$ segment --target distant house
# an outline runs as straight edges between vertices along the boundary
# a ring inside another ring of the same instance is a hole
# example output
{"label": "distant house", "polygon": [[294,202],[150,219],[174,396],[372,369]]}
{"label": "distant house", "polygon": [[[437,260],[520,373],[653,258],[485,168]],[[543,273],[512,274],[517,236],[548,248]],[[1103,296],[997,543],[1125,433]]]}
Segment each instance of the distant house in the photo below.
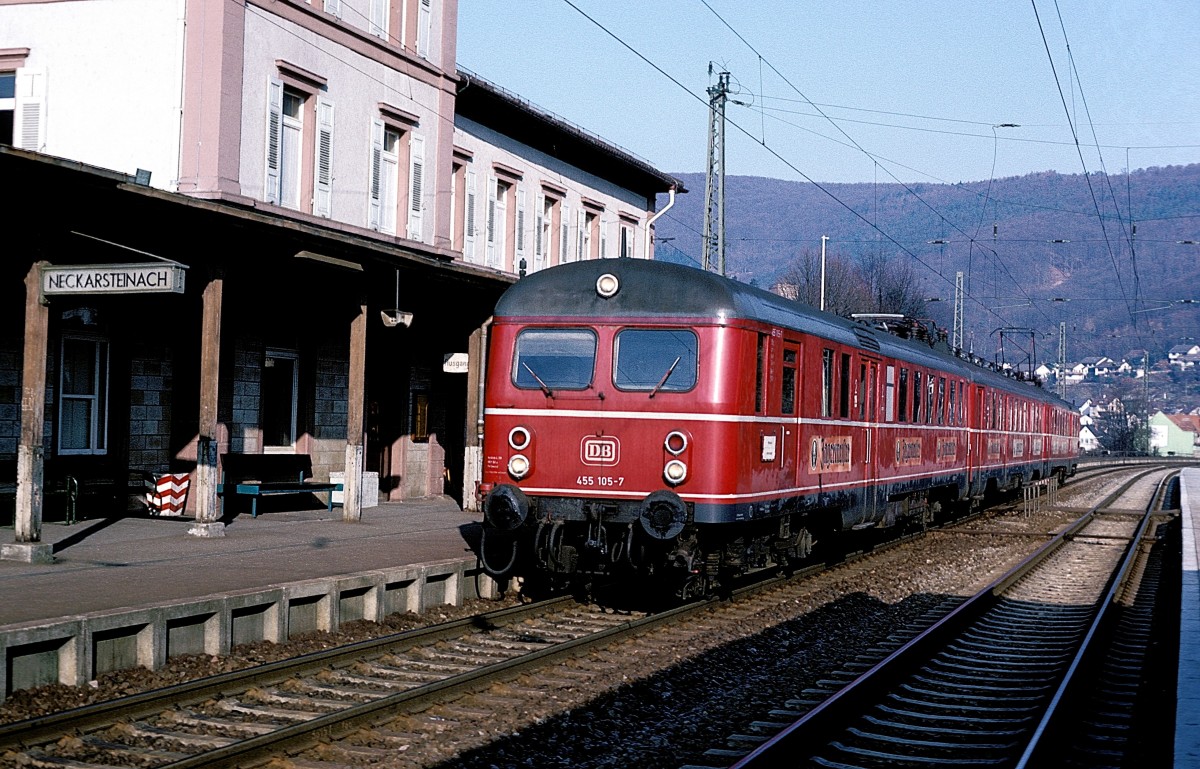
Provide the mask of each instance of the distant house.
{"label": "distant house", "polygon": [[1173,362],[1182,357],[1187,356],[1194,356],[1200,354],[1200,345],[1192,344],[1186,344],[1182,345],[1177,345],[1171,348],[1168,353],[1168,360]]}
{"label": "distant house", "polygon": [[1112,374],[1114,370],[1116,362],[1111,358],[1104,356],[1094,356],[1082,359],[1076,368],[1082,367],[1082,373],[1086,376],[1107,376]]}
{"label": "distant house", "polygon": [[1170,360],[1170,365],[1183,369],[1187,369],[1194,368],[1200,361],[1200,354],[1186,354]]}
{"label": "distant house", "polygon": [[1191,457],[1196,455],[1197,442],[1200,437],[1200,417],[1189,414],[1174,414],[1168,415],[1159,410],[1150,420],[1150,450],[1152,454],[1158,455]]}
{"label": "distant house", "polygon": [[1091,426],[1083,425],[1080,430],[1079,442],[1080,450],[1084,452],[1093,452],[1101,450],[1103,448],[1098,438],[1092,431]]}
{"label": "distant house", "polygon": [[1049,380],[1052,373],[1054,373],[1055,370],[1044,364],[1041,364],[1033,371],[1038,380],[1045,382]]}

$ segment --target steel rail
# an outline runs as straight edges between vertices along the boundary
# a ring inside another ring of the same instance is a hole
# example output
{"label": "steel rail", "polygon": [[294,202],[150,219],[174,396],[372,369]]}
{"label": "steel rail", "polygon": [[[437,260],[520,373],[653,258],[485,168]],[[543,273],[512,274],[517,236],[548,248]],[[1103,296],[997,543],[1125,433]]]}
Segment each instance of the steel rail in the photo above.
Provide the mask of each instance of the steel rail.
{"label": "steel rail", "polygon": [[1062,705],[1069,693],[1079,682],[1075,675],[1092,655],[1103,652],[1093,643],[1103,629],[1112,622],[1114,612],[1109,611],[1126,585],[1140,552],[1140,545],[1145,537],[1154,513],[1161,508],[1161,503],[1169,483],[1179,474],[1177,470],[1163,477],[1150,501],[1118,569],[1111,576],[1099,608],[1081,645],[1016,765],[1016,769],[1024,769],[1032,763],[1039,761],[1047,748],[1043,740],[1048,731],[1063,715]]}
{"label": "steel rail", "polygon": [[1094,519],[1101,510],[1109,506],[1142,478],[1162,469],[1155,467],[1136,474],[1007,573],[961,604],[936,623],[861,675],[837,693],[733,764],[729,769],[759,769],[777,766],[794,766],[811,753],[811,748],[827,745],[829,734],[863,711],[866,703],[876,700],[878,692],[905,677],[922,661],[928,659],[998,602],[1001,594],[1060,549]]}

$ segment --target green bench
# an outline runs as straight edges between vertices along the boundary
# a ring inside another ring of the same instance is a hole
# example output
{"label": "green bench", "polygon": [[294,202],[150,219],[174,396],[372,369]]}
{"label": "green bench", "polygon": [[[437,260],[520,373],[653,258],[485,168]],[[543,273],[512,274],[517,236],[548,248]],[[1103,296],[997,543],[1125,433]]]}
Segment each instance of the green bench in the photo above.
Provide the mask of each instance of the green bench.
{"label": "green bench", "polygon": [[251,454],[227,453],[222,456],[222,481],[218,486],[218,494],[222,500],[222,515],[225,501],[230,496],[239,495],[250,496],[252,517],[257,517],[257,505],[259,497],[268,495],[303,494],[322,492],[328,493],[328,511],[333,512],[333,491],[342,491],[343,484],[313,480],[311,457],[306,454]]}

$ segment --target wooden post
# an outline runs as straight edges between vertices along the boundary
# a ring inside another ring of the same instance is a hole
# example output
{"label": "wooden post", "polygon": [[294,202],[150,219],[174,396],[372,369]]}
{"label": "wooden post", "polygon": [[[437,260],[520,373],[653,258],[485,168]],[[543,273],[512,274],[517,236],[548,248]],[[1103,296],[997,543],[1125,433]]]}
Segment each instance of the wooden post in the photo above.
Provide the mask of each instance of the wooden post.
{"label": "wooden post", "polygon": [[224,524],[220,522],[221,512],[217,491],[218,479],[218,405],[223,293],[223,271],[215,266],[203,291],[202,306],[199,423],[196,472],[192,490],[195,507],[195,523],[189,531],[193,536],[212,537],[224,536]]}
{"label": "wooden post", "polygon": [[466,421],[464,441],[463,504],[464,511],[478,512],[477,485],[482,476],[482,449],[481,442],[483,405],[480,399],[480,383],[483,376],[483,348],[486,338],[483,327],[472,331],[468,345],[468,362]]}
{"label": "wooden post", "polygon": [[360,301],[359,312],[350,323],[347,418],[347,440],[343,498],[343,520],[347,522],[360,522],[362,515],[362,476],[364,468],[364,435],[366,328],[367,307],[365,297]]}
{"label": "wooden post", "polygon": [[49,263],[42,261],[32,265],[25,279],[26,297],[20,436],[18,447],[17,492],[15,515],[15,540],[19,543],[38,543],[41,539],[43,507],[44,455],[43,435],[46,388],[46,368],[48,344],[48,309],[41,295],[41,269]]}

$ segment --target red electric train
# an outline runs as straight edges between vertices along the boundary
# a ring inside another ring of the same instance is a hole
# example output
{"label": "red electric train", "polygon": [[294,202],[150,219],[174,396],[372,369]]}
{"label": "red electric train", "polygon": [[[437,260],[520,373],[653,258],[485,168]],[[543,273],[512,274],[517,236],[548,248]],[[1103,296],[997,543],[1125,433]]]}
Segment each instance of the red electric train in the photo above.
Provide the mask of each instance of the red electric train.
{"label": "red electric train", "polygon": [[1067,404],[1036,386],[966,360],[939,346],[819,311],[706,271],[662,262],[622,258],[571,263],[534,273],[511,287],[499,301],[493,323],[485,397],[483,497],[485,567],[497,574],[523,570],[555,575],[632,573],[675,584],[684,597],[709,590],[726,576],[807,559],[815,542],[856,530],[929,523],[940,511],[1051,476],[1073,474],[1078,454],[1078,417]]}

